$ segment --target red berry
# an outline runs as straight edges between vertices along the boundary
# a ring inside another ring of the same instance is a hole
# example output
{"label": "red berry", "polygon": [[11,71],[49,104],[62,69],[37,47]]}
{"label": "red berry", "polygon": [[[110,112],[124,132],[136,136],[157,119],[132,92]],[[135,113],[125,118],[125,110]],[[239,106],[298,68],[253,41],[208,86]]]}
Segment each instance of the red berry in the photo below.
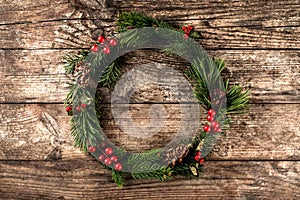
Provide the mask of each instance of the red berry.
{"label": "red berry", "polygon": [[107,155],[111,155],[113,153],[113,149],[111,148],[107,148],[106,147],[105,152]]}
{"label": "red berry", "polygon": [[117,162],[118,160],[119,159],[115,156],[113,156],[110,158],[112,162]]}
{"label": "red berry", "polygon": [[189,36],[186,34],[184,34],[183,37],[184,39],[188,39]]}
{"label": "red berry", "polygon": [[217,121],[213,121],[211,124],[214,129],[221,127],[220,126],[220,125]]}
{"label": "red berry", "polygon": [[106,165],[111,165],[112,162],[110,158],[105,158],[104,163]]}
{"label": "red berry", "polygon": [[80,106],[77,106],[76,109],[79,113],[81,110]]}
{"label": "red berry", "polygon": [[209,115],[214,116],[215,116],[216,112],[214,109],[209,109],[208,112]]}
{"label": "red berry", "polygon": [[115,39],[111,39],[109,42],[110,46],[117,46],[117,41]]}
{"label": "red berry", "polygon": [[184,31],[188,28],[186,26],[182,26],[182,30]]}
{"label": "red berry", "polygon": [[214,117],[210,115],[207,116],[207,121],[212,122],[214,119]]}
{"label": "red berry", "polygon": [[200,151],[196,151],[196,155],[199,155],[200,157],[201,153]]}
{"label": "red berry", "polygon": [[194,158],[196,162],[197,160],[197,163],[200,159],[200,155],[196,155]]}
{"label": "red berry", "polygon": [[101,154],[98,159],[100,160],[98,161],[103,161],[105,159],[105,155],[103,154]]}
{"label": "red berry", "polygon": [[214,130],[217,134],[218,133],[222,132],[222,130],[219,126],[218,128],[214,128]]}
{"label": "red berry", "polygon": [[106,54],[110,54],[110,48],[107,46],[105,46],[102,51]]}
{"label": "red berry", "polygon": [[96,40],[100,43],[106,42],[105,41],[105,37],[101,35],[97,37],[99,38]]}
{"label": "red berry", "polygon": [[88,105],[84,103],[82,104],[81,105],[82,108],[86,108],[87,106]]}
{"label": "red berry", "polygon": [[206,132],[210,132],[210,130],[211,130],[209,125],[205,125],[203,128],[204,131]]}
{"label": "red berry", "polygon": [[95,44],[91,47],[91,51],[94,52],[98,52],[99,49],[97,45]]}
{"label": "red berry", "polygon": [[200,159],[199,163],[202,164],[204,163],[204,158]]}
{"label": "red berry", "polygon": [[122,164],[121,163],[117,163],[114,165],[114,169],[120,171],[122,168]]}
{"label": "red berry", "polygon": [[194,27],[190,25],[189,26],[188,24],[187,29],[191,31],[192,29],[193,31]]}
{"label": "red berry", "polygon": [[190,34],[190,30],[186,29],[185,31],[184,29],[185,34],[189,35]]}
{"label": "red berry", "polygon": [[72,110],[72,106],[71,108],[70,106],[66,108],[66,111],[69,112]]}
{"label": "red berry", "polygon": [[96,152],[96,147],[92,146],[91,145],[88,149],[88,151],[92,153]]}

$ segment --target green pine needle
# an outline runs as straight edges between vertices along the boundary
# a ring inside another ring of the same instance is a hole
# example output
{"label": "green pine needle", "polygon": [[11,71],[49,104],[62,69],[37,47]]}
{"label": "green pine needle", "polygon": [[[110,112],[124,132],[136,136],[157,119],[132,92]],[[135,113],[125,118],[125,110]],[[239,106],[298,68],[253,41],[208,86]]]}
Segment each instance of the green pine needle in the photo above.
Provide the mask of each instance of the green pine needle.
{"label": "green pine needle", "polygon": [[72,52],[70,53],[69,53],[65,56],[64,56],[62,61],[65,63],[64,68],[67,74],[74,74],[74,73],[76,66],[80,65],[80,64],[87,56],[89,52],[87,51],[81,51],[77,53]]}

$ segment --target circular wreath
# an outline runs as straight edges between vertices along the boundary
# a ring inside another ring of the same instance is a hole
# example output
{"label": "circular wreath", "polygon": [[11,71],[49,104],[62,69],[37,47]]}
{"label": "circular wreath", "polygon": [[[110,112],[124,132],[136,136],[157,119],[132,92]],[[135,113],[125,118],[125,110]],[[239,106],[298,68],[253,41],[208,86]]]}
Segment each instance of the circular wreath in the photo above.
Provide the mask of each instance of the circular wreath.
{"label": "circular wreath", "polygon": [[[178,175],[186,176],[190,178],[197,177],[203,172],[203,162],[224,130],[228,127],[230,120],[226,115],[243,112],[249,103],[248,91],[243,91],[242,87],[235,85],[229,88],[229,81],[223,81],[219,74],[225,69],[224,60],[207,57],[203,48],[191,38],[201,38],[192,25],[184,26],[180,29],[140,13],[122,13],[116,22],[117,28],[117,33],[110,37],[98,36],[96,44],[92,45],[91,49],[75,53],[71,53],[64,57],[66,72],[74,77],[74,81],[71,85],[71,89],[65,101],[66,110],[71,117],[72,127],[71,132],[78,147],[94,156],[103,166],[111,170],[113,179],[119,187],[123,185],[126,175],[130,174],[134,179],[158,179],[162,181],[168,180]],[[176,55],[184,58],[192,64],[184,73],[193,86],[195,96],[201,106],[207,110],[207,117],[201,128],[192,135],[175,137],[166,147],[138,153],[132,153],[115,146],[106,136],[99,124],[100,116],[100,97],[96,92],[98,84],[112,88],[121,76],[120,69],[122,62],[122,56],[128,52],[144,48],[159,49],[166,54]]]}

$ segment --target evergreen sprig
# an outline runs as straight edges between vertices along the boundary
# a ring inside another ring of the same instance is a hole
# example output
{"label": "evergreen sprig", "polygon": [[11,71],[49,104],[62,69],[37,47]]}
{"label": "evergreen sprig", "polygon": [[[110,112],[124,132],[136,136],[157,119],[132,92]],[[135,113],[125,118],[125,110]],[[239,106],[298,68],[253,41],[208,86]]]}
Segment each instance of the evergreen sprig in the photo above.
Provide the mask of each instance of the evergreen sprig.
{"label": "evergreen sprig", "polygon": [[75,68],[80,65],[82,61],[86,58],[89,52],[87,51],[80,51],[77,53],[71,52],[64,56],[62,61],[65,63],[64,68],[67,74],[74,74]]}

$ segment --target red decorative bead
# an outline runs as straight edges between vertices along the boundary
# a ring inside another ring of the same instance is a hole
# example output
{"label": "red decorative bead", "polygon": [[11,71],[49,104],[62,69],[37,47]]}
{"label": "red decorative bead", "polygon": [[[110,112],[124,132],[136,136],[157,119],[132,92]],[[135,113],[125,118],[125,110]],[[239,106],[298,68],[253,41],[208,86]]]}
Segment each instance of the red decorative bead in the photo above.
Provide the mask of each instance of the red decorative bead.
{"label": "red decorative bead", "polygon": [[107,148],[106,147],[105,152],[107,155],[111,155],[113,153],[113,149],[111,148]]}
{"label": "red decorative bead", "polygon": [[195,28],[191,25],[188,25],[187,28],[187,29],[191,31]]}
{"label": "red decorative bead", "polygon": [[86,108],[87,106],[88,105],[84,103],[82,104],[81,105],[82,108]]}
{"label": "red decorative bead", "polygon": [[211,124],[214,129],[221,127],[220,126],[220,125],[217,121],[213,121]]}
{"label": "red decorative bead", "polygon": [[200,159],[200,155],[195,155],[194,159],[196,159],[194,160],[198,162]]}
{"label": "red decorative bead", "polygon": [[209,109],[208,112],[209,115],[214,116],[215,116],[216,112],[214,109]]}
{"label": "red decorative bead", "polygon": [[122,164],[121,163],[117,163],[114,165],[114,169],[120,171],[122,168]]}
{"label": "red decorative bead", "polygon": [[204,158],[200,159],[199,163],[202,164],[204,163]]}
{"label": "red decorative bead", "polygon": [[88,149],[88,151],[92,153],[96,152],[96,147],[92,146],[91,145]]}
{"label": "red decorative bead", "polygon": [[186,29],[184,30],[185,34],[189,35],[190,34],[190,30],[188,29]]}
{"label": "red decorative bead", "polygon": [[106,42],[105,41],[105,37],[101,35],[97,37],[99,38],[96,40],[100,43]]}
{"label": "red decorative bead", "polygon": [[214,128],[214,130],[217,134],[218,133],[222,132],[222,130],[219,126],[218,128]]}
{"label": "red decorative bead", "polygon": [[69,112],[72,110],[72,106],[71,108],[70,106],[66,108],[66,111]]}
{"label": "red decorative bead", "polygon": [[115,156],[113,156],[110,158],[112,162],[117,162],[118,160],[119,159]]}
{"label": "red decorative bead", "polygon": [[214,119],[214,117],[210,115],[207,116],[207,121],[212,122]]}
{"label": "red decorative bead", "polygon": [[98,159],[100,160],[98,161],[103,161],[105,159],[105,155],[103,154],[101,154]]}
{"label": "red decorative bead", "polygon": [[107,46],[105,46],[102,51],[106,54],[110,54],[110,48]]}
{"label": "red decorative bead", "polygon": [[110,46],[117,46],[117,41],[115,39],[111,39],[109,42]]}
{"label": "red decorative bead", "polygon": [[205,125],[203,128],[204,131],[206,132],[210,132],[210,130],[211,130],[209,125]]}
{"label": "red decorative bead", "polygon": [[104,163],[106,165],[111,165],[112,163],[112,162],[110,158],[105,158]]}
{"label": "red decorative bead", "polygon": [[77,106],[76,109],[79,113],[81,110],[80,106]]}
{"label": "red decorative bead", "polygon": [[98,52],[99,48],[98,45],[94,44],[91,48],[91,51],[94,52]]}

